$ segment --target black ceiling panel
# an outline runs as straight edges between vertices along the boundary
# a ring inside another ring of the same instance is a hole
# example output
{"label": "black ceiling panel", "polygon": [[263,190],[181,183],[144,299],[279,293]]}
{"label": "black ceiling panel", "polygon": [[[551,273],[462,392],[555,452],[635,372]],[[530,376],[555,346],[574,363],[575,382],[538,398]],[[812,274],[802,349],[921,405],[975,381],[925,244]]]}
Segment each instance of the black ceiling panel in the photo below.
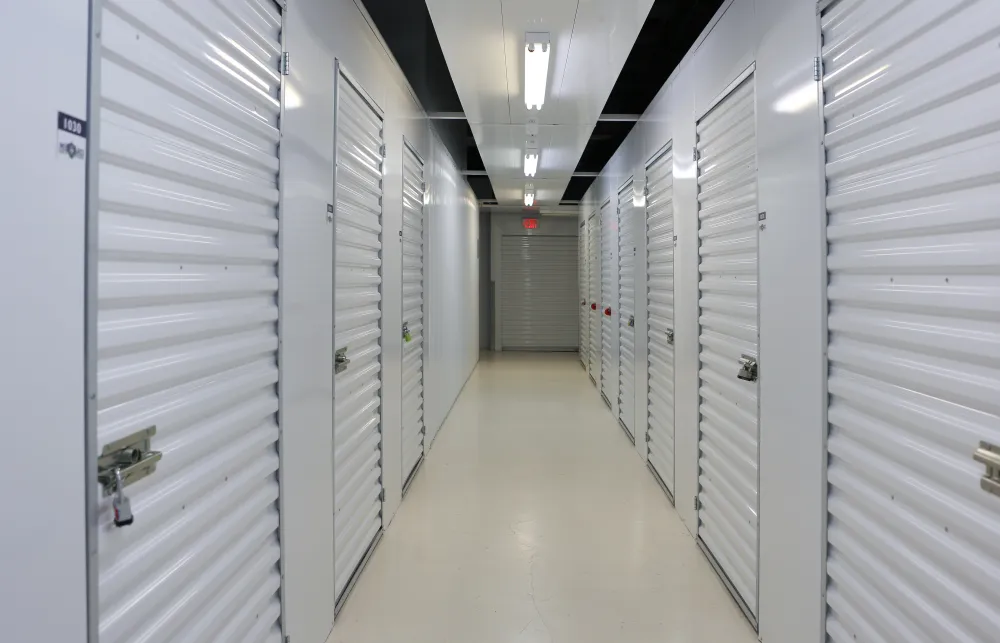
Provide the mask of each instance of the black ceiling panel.
{"label": "black ceiling panel", "polygon": [[579,177],[575,176],[570,179],[561,201],[578,201],[582,200],[594,179],[587,177]]}
{"label": "black ceiling panel", "polygon": [[[642,114],[718,10],[724,0],[655,0],[646,20],[602,111],[603,114]],[[634,122],[598,122],[576,168],[576,172],[600,172],[618,149],[634,126]],[[580,200],[594,180],[588,177],[574,177],[567,187],[562,200]]]}
{"label": "black ceiling panel", "polygon": [[[363,0],[365,7],[424,108],[429,112],[462,112],[463,110],[426,5],[425,0]],[[471,169],[482,169],[482,160],[467,122],[463,120],[437,120],[434,125],[460,170]],[[493,198],[493,191],[488,177],[470,177],[481,179],[470,183],[479,200]]]}

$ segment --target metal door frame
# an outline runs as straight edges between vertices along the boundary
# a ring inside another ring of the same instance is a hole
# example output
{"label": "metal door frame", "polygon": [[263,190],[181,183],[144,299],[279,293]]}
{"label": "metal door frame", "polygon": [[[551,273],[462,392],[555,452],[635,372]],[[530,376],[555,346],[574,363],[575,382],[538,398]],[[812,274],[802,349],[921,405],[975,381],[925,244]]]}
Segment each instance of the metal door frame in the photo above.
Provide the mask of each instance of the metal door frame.
{"label": "metal door frame", "polygon": [[[105,0],[89,0],[89,29],[87,102],[88,144],[93,151],[86,156],[85,250],[85,343],[84,348],[85,376],[84,435],[86,513],[87,637],[88,643],[100,643],[98,534],[97,415],[98,298],[99,294],[98,274],[99,208],[100,193],[99,174],[100,158],[99,149],[100,144],[102,17]],[[277,292],[278,319],[276,323],[278,380],[277,386],[278,408],[276,415],[279,429],[278,442],[278,501],[279,573],[281,581],[279,596],[281,614],[279,620],[282,636],[287,640],[287,610],[285,585],[285,563],[284,476],[283,367],[281,334],[284,304],[279,281]],[[283,240],[285,178],[282,170],[283,146],[278,144],[278,183],[279,197],[277,209],[278,230],[277,241],[279,271],[283,261],[284,247]],[[281,52],[286,52],[287,5],[284,0],[272,0],[281,16],[280,39]],[[283,124],[285,114],[286,78],[279,69],[279,132]],[[334,262],[335,258],[335,232],[334,228]]]}
{"label": "metal door frame", "polygon": [[[599,313],[601,320],[601,328],[602,348],[601,352],[602,360],[601,376],[599,380],[598,388],[602,399],[608,407],[613,411],[613,407],[603,390],[604,383],[603,372],[603,338],[604,310],[603,302],[599,309]],[[604,235],[604,220],[603,213],[604,207],[610,204],[612,197],[610,196],[602,202],[598,210],[598,222],[601,229],[600,242],[603,243]],[[600,280],[599,278],[601,298],[603,299],[603,269],[604,265],[603,256],[603,248],[600,244],[598,248],[598,253],[601,260],[600,265]],[[620,355],[617,355],[617,361],[620,361]]]}
{"label": "metal door frame", "polygon": [[[593,230],[596,234],[596,244],[598,259],[600,259],[600,246],[601,238],[599,209],[595,209],[587,218],[586,224],[589,225],[591,219],[595,220]],[[594,294],[591,289],[592,274],[594,270],[592,254],[590,250],[590,239],[588,238],[587,258],[588,262],[588,299]],[[600,369],[598,369],[597,378],[590,371],[590,357],[587,364],[588,371],[588,376],[600,393],[601,388],[600,381]],[[597,268],[598,276],[598,290],[600,290],[600,263]],[[593,348],[593,338],[591,335],[590,339],[591,345],[590,347],[591,353]],[[591,312],[598,312],[600,317],[601,311],[592,309]],[[592,305],[597,302],[591,302]]]}
{"label": "metal door frame", "polygon": [[[382,144],[385,145],[384,129],[385,125],[384,113],[377,103],[362,87],[346,69],[339,58],[335,58],[334,71],[334,106],[333,111],[334,129],[333,150],[334,154],[333,177],[333,196],[332,265],[334,290],[336,290],[337,232],[336,233],[338,171],[340,158],[339,151],[338,122],[340,102],[340,80],[341,76],[382,121],[383,133]],[[380,475],[383,508],[380,514],[382,525],[354,570],[338,598],[334,594],[334,616],[335,620],[352,592],[359,578],[381,541],[385,531],[384,516],[384,483]],[[384,456],[383,410],[384,402],[384,386],[380,391],[378,412],[380,416],[379,429],[379,455]],[[379,344],[380,381],[384,384],[384,357],[383,336],[380,335]],[[334,375],[334,393],[331,401],[334,421],[333,431],[336,431],[336,376]],[[333,333],[334,347],[336,350],[336,296],[333,300]],[[336,584],[336,538],[334,534],[333,543],[333,556],[334,566],[331,571]],[[331,509],[334,516],[336,511],[336,472],[333,474],[333,505]],[[384,197],[380,197],[381,217],[384,218]],[[380,233],[381,253],[384,249],[384,237]],[[380,283],[380,302],[384,295],[383,287]],[[384,324],[380,318],[381,332],[385,332]],[[330,455],[334,458],[335,440]],[[384,461],[380,458],[380,466],[384,466]],[[380,277],[384,267],[380,266]]]}
{"label": "metal door frame", "polygon": [[[583,241],[583,255],[582,260],[587,279],[586,286],[589,296],[589,239],[586,229],[586,219],[580,222],[578,234]],[[590,337],[589,328],[589,315],[587,321],[588,321],[586,333],[587,353],[587,363],[581,359],[581,363],[586,372],[589,368]],[[587,310],[586,300],[581,305]],[[578,351],[579,352],[583,351],[582,341]],[[579,333],[581,336],[584,332],[582,325]],[[578,267],[578,278],[580,271]]]}
{"label": "metal door frame", "polygon": [[[646,272],[646,286],[644,294],[647,313],[646,319],[647,347],[646,353],[647,369],[647,388],[648,390],[649,354],[649,343],[648,339],[649,331],[649,252],[648,215],[649,169],[668,153],[673,153],[673,139],[671,138],[650,157],[644,165],[644,173],[646,197],[643,210],[645,216],[644,225],[644,242],[646,246],[646,264],[644,268]],[[647,389],[646,396],[645,421],[647,425],[646,436],[646,463],[655,480],[666,495],[672,506],[676,506],[675,497],[649,459],[649,445],[650,440],[649,421],[649,398]],[[671,380],[672,396],[674,400],[674,435],[676,439],[676,370]],[[676,485],[676,442],[675,440],[674,455],[674,476]],[[677,237],[675,221],[673,240],[675,253]],[[673,280],[673,294],[676,294],[676,274]],[[673,184],[673,171],[671,167],[671,183]],[[674,363],[676,366],[676,347],[675,349]],[[676,321],[676,305],[674,305],[675,316]],[[676,264],[673,258],[672,265]]]}
{"label": "metal door frame", "polygon": [[[420,373],[423,402],[421,413],[423,428],[422,452],[411,472],[403,472],[404,476],[401,497],[405,497],[413,481],[422,467],[427,450],[426,405],[425,362],[427,339],[426,310],[426,214],[425,209],[426,203],[421,201],[421,245],[422,249],[421,262],[421,309],[422,337]],[[405,182],[405,153],[408,149],[419,162],[423,173],[426,167],[426,162],[413,145],[408,140],[404,134],[402,137],[404,154],[401,158],[401,176]],[[422,176],[422,196],[426,199],[427,189],[426,177]],[[400,293],[401,317],[404,313],[403,302],[404,298],[402,287]],[[400,372],[401,382],[401,399],[403,384],[403,368]],[[405,269],[401,260],[401,278]],[[404,239],[401,231],[400,238],[401,245]],[[403,358],[401,350],[401,364]],[[403,456],[401,453],[401,466]]]}
{"label": "metal door frame", "polygon": [[[619,186],[616,192],[616,201],[618,233],[617,237],[618,255],[617,275],[619,320],[617,325],[618,343],[618,408],[617,419],[619,426],[623,429],[634,446],[635,442],[635,428],[630,430],[622,419],[621,378],[622,371],[621,328],[622,318],[621,313],[622,309],[621,266],[621,239],[624,220],[622,208],[621,194],[631,183],[634,207],[635,179],[633,174]],[[635,402],[635,365],[633,361],[633,395],[632,406],[634,412]],[[633,317],[635,312],[636,299],[633,286]],[[635,279],[635,264],[633,260],[633,282]],[[633,349],[635,345],[635,334],[633,325]],[[633,350],[633,360],[635,355]]]}
{"label": "metal door frame", "polygon": [[[754,130],[755,140],[754,156],[755,170],[758,176],[754,186],[756,197],[755,209],[759,210],[759,144],[756,140],[758,129],[757,91],[755,75],[756,69],[756,60],[742,72],[718,95],[710,102],[708,106],[695,121],[696,133],[695,138],[696,150],[698,143],[697,126],[717,107],[733,94],[747,79],[753,79]],[[696,538],[698,545],[728,589],[730,594],[755,631],[759,633],[758,620],[699,534]],[[760,438],[761,434],[760,419],[760,375],[757,381],[757,466],[757,505],[755,590],[757,607],[759,612],[760,582]],[[701,334],[701,309],[700,305],[701,293],[701,254],[700,188],[699,186],[697,208],[699,264],[698,269],[698,338]],[[757,231],[757,339],[758,365],[760,362],[760,230],[758,226]],[[701,449],[701,411],[697,425],[698,463],[697,470],[699,479],[701,471],[700,462]],[[702,488],[699,480],[695,502],[699,532],[701,521],[698,515]],[[699,339],[698,347],[699,395],[700,400],[701,343]],[[700,172],[700,155],[696,155],[696,188]]]}

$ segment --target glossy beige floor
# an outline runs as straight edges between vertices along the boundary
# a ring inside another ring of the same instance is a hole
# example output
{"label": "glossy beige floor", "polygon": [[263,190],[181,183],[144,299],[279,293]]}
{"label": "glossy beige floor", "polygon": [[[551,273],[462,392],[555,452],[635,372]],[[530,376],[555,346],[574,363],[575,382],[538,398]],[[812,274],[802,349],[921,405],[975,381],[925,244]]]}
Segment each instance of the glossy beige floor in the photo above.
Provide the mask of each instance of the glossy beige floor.
{"label": "glossy beige floor", "polygon": [[485,355],[451,413],[384,538],[338,618],[330,643],[523,643],[536,642],[751,643],[756,637],[583,371],[575,355]]}

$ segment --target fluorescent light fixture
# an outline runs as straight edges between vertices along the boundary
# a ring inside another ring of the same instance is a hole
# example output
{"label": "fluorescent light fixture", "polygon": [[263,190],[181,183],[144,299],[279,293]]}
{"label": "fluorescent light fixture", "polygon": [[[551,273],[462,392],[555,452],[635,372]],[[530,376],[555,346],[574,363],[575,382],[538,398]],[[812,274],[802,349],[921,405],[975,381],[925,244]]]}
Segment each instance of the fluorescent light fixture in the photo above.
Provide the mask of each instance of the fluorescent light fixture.
{"label": "fluorescent light fixture", "polygon": [[532,207],[534,203],[535,194],[534,193],[534,188],[533,184],[529,183],[525,185],[524,200],[524,205],[527,207]]}
{"label": "fluorescent light fixture", "polygon": [[525,48],[525,101],[527,109],[542,108],[545,99],[550,49],[549,33],[527,33]]}
{"label": "fluorescent light fixture", "polygon": [[528,177],[533,177],[536,175],[539,157],[537,150],[527,150],[524,157],[524,174]]}

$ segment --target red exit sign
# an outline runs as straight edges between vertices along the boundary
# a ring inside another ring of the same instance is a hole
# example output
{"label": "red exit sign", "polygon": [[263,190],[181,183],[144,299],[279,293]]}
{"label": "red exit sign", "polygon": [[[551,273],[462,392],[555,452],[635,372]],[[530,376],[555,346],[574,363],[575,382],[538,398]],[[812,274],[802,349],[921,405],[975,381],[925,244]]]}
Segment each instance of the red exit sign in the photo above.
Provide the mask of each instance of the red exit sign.
{"label": "red exit sign", "polygon": [[522,224],[523,228],[527,230],[534,230],[538,228],[539,224],[539,220],[536,218],[522,218]]}

